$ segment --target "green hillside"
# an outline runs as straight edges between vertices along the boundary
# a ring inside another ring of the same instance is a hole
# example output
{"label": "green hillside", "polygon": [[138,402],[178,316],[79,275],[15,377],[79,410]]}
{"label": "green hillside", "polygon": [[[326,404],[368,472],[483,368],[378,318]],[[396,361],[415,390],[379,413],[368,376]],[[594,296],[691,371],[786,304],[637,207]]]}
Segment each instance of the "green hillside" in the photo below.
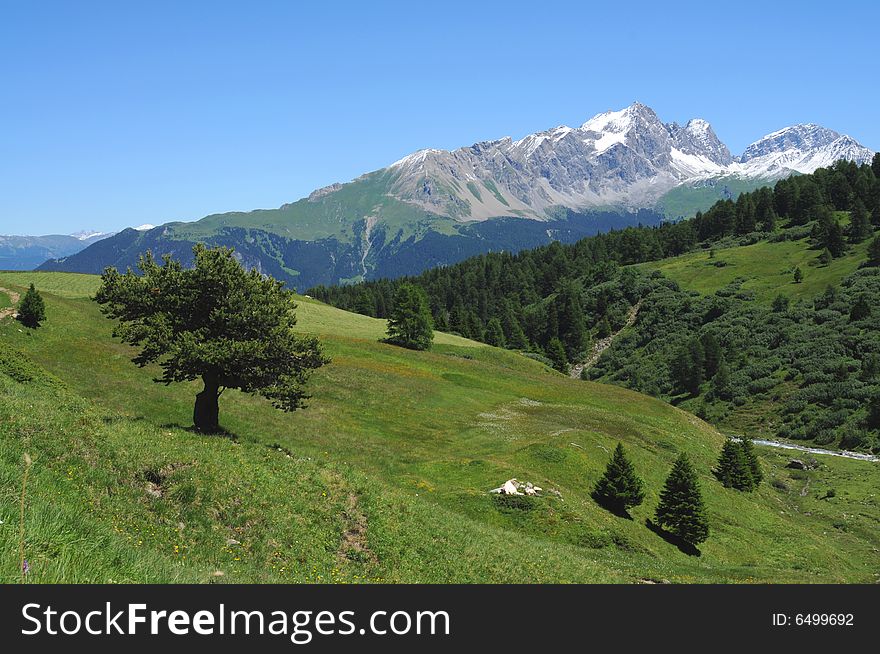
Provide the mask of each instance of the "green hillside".
{"label": "green hillside", "polygon": [[430,229],[446,234],[456,234],[455,220],[426,212],[415,205],[403,202],[390,196],[388,192],[395,180],[395,174],[387,169],[366,174],[319,197],[307,198],[273,209],[215,214],[190,223],[177,223],[172,227],[175,238],[195,240],[201,239],[229,226],[247,229],[254,229],[292,239],[313,240],[332,238],[349,243],[361,238],[364,219],[369,216],[376,217],[390,239],[399,233],[402,240]]}
{"label": "green hillside", "polygon": [[[828,458],[814,471],[787,470],[788,455],[761,449],[767,482],[753,495],[723,489],[710,474],[723,438],[706,423],[661,401],[617,387],[567,379],[525,356],[442,335],[430,352],[419,353],[378,343],[385,323],[306,300],[300,302],[299,329],[319,334],[332,361],[313,376],[310,407],[294,414],[278,413],[262,400],[231,391],[221,397],[221,420],[230,437],[203,437],[188,431],[196,385],[161,386],[150,382],[155,370],[139,370],[129,362],[130,350],[109,338],[111,325],[86,296],[93,291],[84,278],[59,274],[41,279],[48,317],[44,326],[30,333],[9,319],[0,324],[0,580],[18,579],[18,506],[24,451],[34,459],[28,484],[25,547],[33,581],[147,581],[632,582],[665,579],[674,582],[874,582],[880,513],[875,496],[880,470],[876,464]],[[683,450],[696,462],[713,529],[698,558],[686,555],[645,527],[672,461]],[[623,441],[648,488],[646,503],[632,511],[634,521],[619,518],[596,506],[588,494],[618,440]],[[513,476],[560,492],[512,506],[485,492]],[[1,273],[0,286],[21,289],[29,277]]]}
{"label": "green hillside", "polygon": [[767,180],[760,180],[730,176],[710,178],[695,184],[686,184],[673,188],[658,200],[656,208],[669,219],[689,218],[695,215],[697,211],[705,210],[719,200],[730,199],[735,199],[742,193],[748,192],[771,183]]}
{"label": "green hillside", "polygon": [[[865,261],[868,241],[851,246],[844,255],[825,265],[819,261],[820,252],[805,234],[801,239],[779,241],[765,240],[749,245],[695,251],[678,256],[636,265],[635,267],[647,271],[657,270],[686,289],[709,295],[728,285],[737,279],[743,279],[742,290],[754,292],[757,300],[770,303],[780,293],[792,299],[810,299],[825,290],[828,285],[837,285],[847,276],[856,271]],[[803,271],[802,283],[794,283],[794,270],[798,267]]]}

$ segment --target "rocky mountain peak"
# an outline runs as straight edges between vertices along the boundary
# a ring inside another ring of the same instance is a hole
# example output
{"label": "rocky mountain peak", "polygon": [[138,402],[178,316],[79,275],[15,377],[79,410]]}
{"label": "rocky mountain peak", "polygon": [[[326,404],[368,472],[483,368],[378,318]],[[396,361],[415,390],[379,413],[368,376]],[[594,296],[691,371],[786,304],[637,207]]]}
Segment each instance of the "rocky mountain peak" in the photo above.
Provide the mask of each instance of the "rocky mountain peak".
{"label": "rocky mountain peak", "polygon": [[829,145],[841,136],[839,133],[812,123],[806,123],[787,127],[769,134],[748,146],[740,158],[741,163],[745,163],[755,158],[769,154],[794,150],[801,150],[821,148]]}

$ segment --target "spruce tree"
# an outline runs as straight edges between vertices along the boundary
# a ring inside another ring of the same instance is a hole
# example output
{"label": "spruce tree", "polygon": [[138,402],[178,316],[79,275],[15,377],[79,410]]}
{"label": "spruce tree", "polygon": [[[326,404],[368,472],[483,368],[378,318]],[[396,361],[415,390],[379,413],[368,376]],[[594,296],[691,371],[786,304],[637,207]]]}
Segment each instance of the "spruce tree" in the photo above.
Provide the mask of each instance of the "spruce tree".
{"label": "spruce tree", "polygon": [[592,493],[592,497],[600,504],[616,512],[625,512],[629,509],[642,503],[645,497],[643,481],[638,477],[632,464],[627,457],[622,444],[618,443],[602,477],[598,481]]}
{"label": "spruce tree", "polygon": [[803,278],[803,273],[800,267],[796,267],[794,271],[794,282],[798,284],[802,282]]}
{"label": "spruce tree", "polygon": [[719,363],[718,369],[712,380],[712,394],[717,398],[723,400],[730,400],[732,397],[732,391],[729,370],[723,356]]}
{"label": "spruce tree", "polygon": [[849,320],[852,322],[863,320],[871,316],[871,308],[866,296],[859,296],[854,303],[851,309]]}
{"label": "spruce tree", "polygon": [[722,356],[722,352],[720,344],[715,336],[712,332],[706,332],[700,337],[700,341],[704,356],[704,367],[706,380],[712,378],[716,373]]}
{"label": "spruce tree", "polygon": [[493,317],[488,321],[485,336],[485,341],[490,345],[498,347],[505,347],[506,341],[503,329],[499,318]]}
{"label": "spruce tree", "polygon": [[750,466],[743,449],[740,443],[728,437],[721,451],[716,469],[714,471],[715,476],[725,487],[740,490],[751,490],[753,482]]}
{"label": "spruce tree", "polygon": [[783,313],[787,311],[789,307],[789,298],[782,294],[777,295],[772,304],[772,308],[773,312],[778,313]]}
{"label": "spruce tree", "polygon": [[699,338],[693,338],[678,350],[671,363],[670,371],[673,382],[679,392],[697,395],[704,378],[703,374],[704,370],[705,355]]}
{"label": "spruce tree", "polygon": [[554,368],[559,371],[567,374],[569,371],[569,364],[564,346],[559,338],[554,338],[550,340],[546,349],[546,354],[551,361]]}
{"label": "spruce tree", "polygon": [[696,475],[687,455],[683,452],[676,461],[665,483],[655,515],[656,523],[688,544],[695,546],[707,539],[709,534],[708,519]]}
{"label": "spruce tree", "polygon": [[18,308],[18,320],[27,327],[36,329],[45,319],[45,305],[43,299],[32,283],[20,302]]}
{"label": "spruce tree", "polygon": [[861,200],[856,200],[851,213],[851,220],[849,230],[849,239],[851,243],[860,243],[870,236],[872,230],[869,213]]}
{"label": "spruce tree", "polygon": [[739,442],[750,470],[752,482],[752,490],[760,484],[763,479],[763,474],[758,456],[751,438],[744,435]]}
{"label": "spruce tree", "polygon": [[868,265],[873,266],[880,266],[880,235],[877,235],[871,242],[868,247]]}
{"label": "spruce tree", "polygon": [[866,425],[872,429],[880,429],[880,393],[876,393],[870,400],[868,406],[868,412],[866,420]]}
{"label": "spruce tree", "polygon": [[433,338],[433,322],[426,295],[420,287],[407,283],[402,283],[395,293],[393,307],[388,321],[386,342],[415,350],[425,350],[430,348]]}

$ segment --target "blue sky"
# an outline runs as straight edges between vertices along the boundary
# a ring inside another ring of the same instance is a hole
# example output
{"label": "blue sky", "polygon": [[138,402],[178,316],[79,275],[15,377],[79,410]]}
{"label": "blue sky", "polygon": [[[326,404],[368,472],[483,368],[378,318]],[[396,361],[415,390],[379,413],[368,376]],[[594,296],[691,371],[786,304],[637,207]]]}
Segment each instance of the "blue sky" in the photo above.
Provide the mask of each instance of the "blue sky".
{"label": "blue sky", "polygon": [[850,135],[872,149],[880,149],[880,85],[876,41],[880,12],[874,3],[693,2],[530,2],[357,3],[323,2],[27,2],[0,0],[0,233],[68,233],[85,228],[112,230],[141,224],[196,219],[212,212],[272,207],[300,198],[315,188],[377,169],[421,147],[452,148],[506,135],[517,137],[560,124],[578,125],[599,111],[621,108],[636,100],[652,106],[665,121],[705,117],[735,154],[763,134],[796,122],[816,122]]}

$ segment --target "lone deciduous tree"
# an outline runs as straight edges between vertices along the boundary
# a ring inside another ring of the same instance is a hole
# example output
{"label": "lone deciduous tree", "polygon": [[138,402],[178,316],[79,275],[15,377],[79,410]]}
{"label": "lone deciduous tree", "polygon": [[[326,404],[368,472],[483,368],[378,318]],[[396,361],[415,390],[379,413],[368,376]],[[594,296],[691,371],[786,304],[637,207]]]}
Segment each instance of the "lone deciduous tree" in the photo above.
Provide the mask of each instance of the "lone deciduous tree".
{"label": "lone deciduous tree", "polygon": [[600,504],[618,513],[624,513],[630,508],[641,504],[645,496],[643,481],[638,477],[632,464],[627,457],[622,444],[618,443],[603,475],[598,481],[592,493],[592,497]]}
{"label": "lone deciduous tree", "polygon": [[387,325],[387,337],[386,342],[411,349],[426,350],[430,348],[433,338],[433,322],[426,294],[420,287],[407,283],[402,283],[394,295],[393,306]]}
{"label": "lone deciduous tree", "polygon": [[686,454],[681,454],[675,463],[666,481],[660,496],[660,501],[655,513],[655,519],[658,525],[664,528],[686,543],[695,546],[707,539],[709,534],[709,525],[696,474]]}
{"label": "lone deciduous tree", "polygon": [[154,381],[166,384],[202,379],[205,388],[196,395],[193,418],[196,429],[207,434],[219,431],[219,396],[227,387],[262,395],[278,409],[290,412],[302,407],[307,396],[304,387],[310,371],[328,363],[316,338],[295,333],[292,328],[296,323],[293,293],[283,288],[283,283],[263,276],[255,270],[245,271],[228,248],[209,249],[200,244],[193,248],[195,263],[192,269],[184,269],[180,262],[165,256],[160,266],[149,252],[139,259],[140,276],[130,270],[122,275],[114,268],[105,269],[96,298],[106,316],[119,320],[112,334],[141,351],[132,361],[141,367],[157,362],[164,373]]}
{"label": "lone deciduous tree", "polygon": [[40,326],[40,323],[45,320],[45,306],[43,298],[35,288],[33,282],[19,303],[17,315],[20,322],[26,326],[34,329]]}

